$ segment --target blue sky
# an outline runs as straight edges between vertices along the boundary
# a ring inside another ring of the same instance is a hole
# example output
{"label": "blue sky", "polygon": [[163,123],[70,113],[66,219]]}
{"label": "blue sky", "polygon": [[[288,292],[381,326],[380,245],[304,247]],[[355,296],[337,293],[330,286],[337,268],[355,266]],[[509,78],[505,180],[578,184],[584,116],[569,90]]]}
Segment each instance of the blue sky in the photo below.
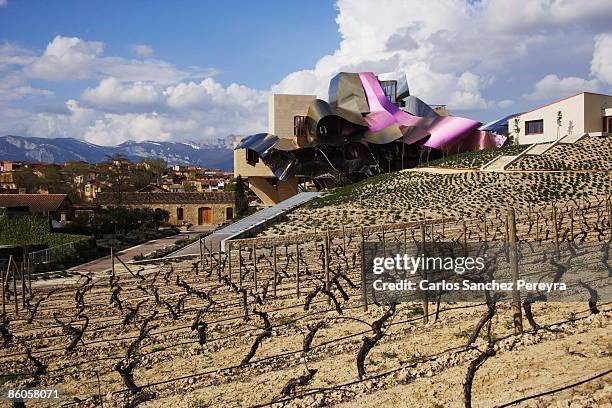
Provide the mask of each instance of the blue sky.
{"label": "blue sky", "polygon": [[29,49],[43,50],[51,39],[58,35],[105,42],[105,54],[121,56],[128,58],[133,56],[132,44],[147,44],[153,48],[155,57],[182,66],[213,67],[221,72],[215,78],[224,85],[235,82],[256,88],[268,88],[286,75],[303,67],[311,66],[324,54],[333,52],[340,39],[334,19],[337,13],[332,1],[297,2],[260,1],[89,1],[12,1],[0,11],[0,40],[17,43]]}
{"label": "blue sky", "polygon": [[[171,2],[129,1],[125,2],[91,1],[84,2],[12,1],[10,6],[0,10],[0,39],[16,43],[31,50],[44,50],[50,40],[59,35],[101,41],[105,44],[104,53],[129,58],[134,57],[136,45],[148,45],[153,51],[151,57],[171,62],[179,67],[195,66],[215,70],[215,80],[225,86],[235,82],[257,89],[266,89],[286,75],[302,67],[314,65],[319,56],[333,51],[340,38],[334,19],[336,12],[333,2],[296,2],[292,9],[281,2]],[[95,79],[62,81],[31,80],[33,86],[53,89],[55,97],[33,102],[28,100],[15,105],[39,111],[49,109],[61,109],[66,99],[78,97],[84,88],[93,84]],[[311,30],[312,21],[317,21],[317,30]]]}
{"label": "blue sky", "polygon": [[407,76],[412,93],[432,104],[447,104],[452,113],[484,121],[513,112],[522,111],[580,91],[612,92],[612,3],[608,0],[525,0],[439,1],[399,0],[314,2],[246,1],[207,2],[197,1],[32,1],[0,0],[0,134],[48,137],[71,136],[102,144],[113,144],[128,140],[207,140],[231,134],[244,134],[267,130],[267,98],[270,92],[313,93],[326,99],[329,78],[339,71],[395,72]]}

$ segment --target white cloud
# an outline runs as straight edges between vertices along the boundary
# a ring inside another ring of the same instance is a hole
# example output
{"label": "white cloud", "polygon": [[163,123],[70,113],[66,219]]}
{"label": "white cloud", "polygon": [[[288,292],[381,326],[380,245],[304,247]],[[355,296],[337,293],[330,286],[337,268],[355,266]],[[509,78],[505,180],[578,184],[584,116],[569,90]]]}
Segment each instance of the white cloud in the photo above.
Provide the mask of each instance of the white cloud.
{"label": "white cloud", "polygon": [[0,7],[6,7],[8,4],[8,0],[0,0]]}
{"label": "white cloud", "polygon": [[556,99],[568,96],[585,91],[596,91],[598,88],[597,80],[593,79],[591,80],[575,77],[570,77],[560,78],[554,74],[549,74],[540,80],[535,84],[535,88],[532,93],[523,95],[525,98],[531,100],[545,100]]}
{"label": "white cloud", "polygon": [[[337,20],[341,40],[334,52],[323,56],[312,67],[301,67],[283,78],[269,90],[260,90],[234,83],[225,86],[213,78],[216,71],[190,67],[180,68],[168,62],[152,58],[153,48],[146,44],[133,44],[132,49],[136,57],[132,59],[106,54],[103,42],[60,36],[53,38],[42,52],[34,52],[7,42],[0,44],[0,131],[39,136],[72,136],[103,144],[115,144],[129,139],[200,140],[230,134],[245,134],[267,130],[267,99],[270,92],[313,94],[325,99],[330,78],[340,71],[400,72],[406,74],[412,94],[431,104],[447,104],[451,112],[483,120],[510,113],[508,109],[527,110],[535,99],[545,101],[584,91],[607,91],[612,89],[612,38],[608,21],[612,6],[610,0],[515,0],[485,0],[470,2],[462,0],[438,0],[434,2],[415,0],[378,0],[375,11],[371,3],[358,0],[339,0]],[[63,81],[83,79],[100,81],[80,92],[78,99],[70,99],[58,110],[58,100],[48,99],[50,106],[45,112],[32,112],[11,105],[18,99],[51,96],[51,91],[34,87],[36,79]]]}
{"label": "white cloud", "polygon": [[19,46],[19,45],[6,41],[0,44],[0,71],[4,70],[12,66],[25,65],[35,60],[35,55],[30,51]]}
{"label": "white cloud", "polygon": [[[323,98],[327,97],[328,80],[339,71],[405,72],[408,78],[411,93],[430,103],[446,103],[453,110],[472,110],[503,109],[512,105],[511,100],[526,92],[523,76],[558,65],[566,68],[590,54],[593,50],[587,46],[600,26],[608,24],[608,18],[612,12],[612,3],[608,0],[596,0],[585,2],[578,0],[519,0],[511,2],[504,0],[486,0],[468,3],[462,0],[442,0],[431,2],[396,0],[378,0],[376,8],[385,12],[374,12],[370,3],[358,0],[339,0],[337,21],[342,40],[334,53],[322,57],[312,69],[305,69],[289,74],[271,89],[276,92],[297,93],[313,93]],[[602,63],[594,62],[594,75],[605,75],[610,66],[602,56]],[[604,55],[610,48],[605,40],[601,38],[600,55]],[[582,83],[591,89],[597,84],[589,79]],[[495,93],[497,98],[486,97],[486,93]],[[571,89],[566,80],[563,85]]]}
{"label": "white cloud", "polygon": [[119,109],[127,109],[131,106],[154,106],[160,99],[160,95],[153,85],[141,82],[130,83],[124,84],[116,78],[111,77],[103,79],[96,88],[87,88],[82,94],[81,98],[92,106],[99,108],[116,110]]}
{"label": "white cloud", "polygon": [[82,131],[88,127],[94,121],[98,114],[95,110],[83,107],[75,100],[71,99],[65,102],[66,113],[38,113],[27,117],[28,122],[22,125],[28,136],[47,137],[71,137],[82,138]]}
{"label": "white cloud", "polygon": [[22,99],[29,96],[52,96],[54,92],[44,89],[40,89],[30,86],[25,78],[18,72],[11,72],[3,76],[0,76],[0,101],[13,101]]}
{"label": "white cloud", "polygon": [[327,94],[327,83],[316,74],[314,70],[304,70],[290,73],[278,83],[272,86],[271,91],[275,93],[304,94],[312,94],[316,95],[320,98],[326,98]]}
{"label": "white cloud", "polygon": [[510,2],[502,0],[483,1],[482,9],[488,18],[489,25],[503,31],[515,32],[519,30],[530,32],[537,32],[570,24],[588,23],[589,24],[606,23],[612,11],[612,3],[607,0],[591,0],[587,1],[575,0],[542,0],[538,1],[528,0],[515,0]]}
{"label": "white cloud", "polygon": [[232,83],[226,89],[212,78],[207,78],[199,83],[190,82],[188,83],[180,83],[175,86],[168,87],[163,93],[167,98],[166,103],[171,108],[179,110],[183,109],[188,110],[205,110],[217,107],[233,109],[251,109],[259,107],[267,102],[268,92],[255,90],[242,85]]}
{"label": "white cloud", "polygon": [[195,76],[206,76],[214,74],[215,70],[193,69],[182,70],[164,61],[154,59],[136,60],[130,60],[118,57],[103,57],[104,43],[96,41],[86,41],[76,37],[70,37],[56,36],[47,46],[43,54],[24,67],[24,72],[31,78],[50,80],[66,80],[100,78],[110,76],[125,81],[149,81],[164,84],[172,83]]}
{"label": "white cloud", "polygon": [[168,87],[164,93],[167,98],[167,103],[171,108],[178,109],[191,109],[206,108],[208,103],[213,99],[214,95],[222,92],[222,87],[211,78],[207,78],[198,84],[193,82],[185,83],[180,83],[175,86]]}
{"label": "white cloud", "polygon": [[612,33],[604,33],[595,37],[595,43],[593,57],[591,63],[591,74],[600,80],[605,82],[610,85],[612,85]]}
{"label": "white cloud", "polygon": [[132,50],[137,56],[144,57],[150,57],[153,53],[153,48],[150,46],[146,44],[135,44],[132,46]]}
{"label": "white cloud", "polygon": [[96,120],[94,124],[85,132],[84,139],[92,143],[108,145],[115,145],[127,140],[143,141],[144,140],[170,140],[171,134],[163,129],[163,119],[153,112],[149,114],[107,114],[101,119]]}
{"label": "white cloud", "polygon": [[102,54],[104,46],[102,42],[87,42],[75,37],[66,37],[56,36],[47,46],[43,54],[25,67],[25,71],[27,75],[33,78],[52,80],[79,79],[94,77],[98,68],[96,63],[99,56]]}
{"label": "white cloud", "polygon": [[236,110],[232,111],[215,108],[205,112],[155,113],[157,112],[117,114],[110,113],[101,115],[84,130],[84,138],[90,142],[103,145],[114,145],[129,140],[141,141],[146,140],[206,140],[230,134],[248,134],[260,131],[265,128],[265,112],[257,111],[254,115],[243,114]]}
{"label": "white cloud", "polygon": [[268,92],[255,90],[235,83],[225,87],[210,77],[199,83],[180,83],[163,89],[150,83],[121,82],[116,78],[105,78],[95,87],[86,89],[81,96],[82,102],[70,99],[63,110],[56,109],[28,116],[25,112],[10,112],[0,110],[0,132],[9,129],[1,129],[3,125],[29,136],[50,137],[69,137],[84,138],[90,142],[103,145],[113,145],[129,140],[206,140],[230,134],[249,134],[267,129],[267,100]]}

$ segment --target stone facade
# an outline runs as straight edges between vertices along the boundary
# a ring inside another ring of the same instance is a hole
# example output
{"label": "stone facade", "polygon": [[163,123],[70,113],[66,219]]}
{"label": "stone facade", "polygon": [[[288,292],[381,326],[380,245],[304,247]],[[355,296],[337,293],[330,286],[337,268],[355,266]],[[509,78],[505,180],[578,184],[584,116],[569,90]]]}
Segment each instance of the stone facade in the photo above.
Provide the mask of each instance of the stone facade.
{"label": "stone facade", "polygon": [[[181,225],[187,223],[194,225],[220,225],[232,220],[235,212],[234,203],[220,204],[210,204],[206,203],[198,204],[178,204],[152,203],[145,206],[154,210],[158,208],[166,210],[170,213],[169,223],[176,225]],[[210,208],[210,220],[202,219],[202,223],[200,223],[200,208]],[[182,220],[179,220],[179,212],[182,208]],[[230,209],[231,214],[228,213],[228,209]],[[135,207],[133,204],[128,206]],[[140,204],[136,206],[144,206]],[[231,215],[230,218],[226,216]]]}
{"label": "stone facade", "polygon": [[[139,192],[123,193],[121,200],[121,205],[134,208],[141,208],[160,209],[168,211],[170,215],[169,223],[180,226],[188,223],[194,225],[205,225],[216,226],[231,221],[236,214],[234,193],[218,192],[183,192],[179,193]],[[104,207],[116,205],[120,202],[114,193],[100,193],[97,202]]]}
{"label": "stone facade", "polygon": [[[248,179],[249,187],[262,201],[266,205],[274,205],[298,193],[298,182],[295,177],[284,181],[277,180],[273,173],[262,161],[257,158],[249,163],[247,156],[247,149],[239,149],[234,151],[234,175]],[[269,96],[268,115],[268,132],[277,136],[282,139],[292,140],[294,136],[294,116],[307,116],[309,105],[316,99],[316,95],[303,95],[273,94]]]}
{"label": "stone facade", "polygon": [[288,139],[292,139],[294,135],[294,116],[307,116],[309,105],[316,99],[316,95],[301,95],[279,94],[271,94],[269,98],[268,113],[268,120],[269,132],[281,138]]}

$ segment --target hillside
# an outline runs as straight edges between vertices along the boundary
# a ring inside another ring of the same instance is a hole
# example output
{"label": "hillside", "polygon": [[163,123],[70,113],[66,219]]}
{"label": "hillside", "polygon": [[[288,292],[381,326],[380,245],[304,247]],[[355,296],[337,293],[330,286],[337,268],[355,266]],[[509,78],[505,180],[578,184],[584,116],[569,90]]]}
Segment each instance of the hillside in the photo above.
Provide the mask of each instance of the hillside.
{"label": "hillside", "polygon": [[121,154],[136,162],[141,158],[162,158],[170,164],[197,165],[205,167],[229,170],[233,169],[233,154],[231,149],[224,147],[217,147],[194,143],[145,141],[141,142],[128,141],[116,146],[101,146],[72,138],[42,138],[13,136],[9,135],[0,137],[0,160],[31,161],[58,163],[64,163],[70,161],[85,161],[91,163],[101,162],[109,155]]}
{"label": "hillside", "polygon": [[[425,225],[400,225],[291,236],[233,240],[224,252],[209,252],[190,258],[173,257],[132,264],[115,263],[112,273],[84,273],[56,281],[45,274],[36,276],[26,315],[9,301],[5,323],[0,370],[4,373],[3,388],[15,388],[35,383],[44,388],[61,388],[66,405],[122,407],[286,406],[291,407],[321,407],[406,406],[407,394],[417,407],[513,406],[518,398],[527,398],[526,406],[596,407],[608,403],[610,393],[610,308],[608,297],[608,202],[584,202],[579,199],[610,192],[609,172],[516,172],[496,173],[442,169],[443,174],[416,169],[382,176],[336,190],[290,214],[282,233],[294,233],[343,221],[348,226],[379,225],[396,220],[445,215],[489,215],[486,220],[468,219]],[[422,302],[422,292],[407,293],[400,303],[387,305],[367,287],[362,242],[382,243],[383,252],[401,242],[413,246],[421,242],[420,233],[427,239],[470,243],[489,253],[497,271],[504,277],[516,258],[519,268],[534,282],[566,281],[575,297],[530,303],[526,293],[521,294],[525,316],[520,326],[508,295],[488,307],[476,297],[455,301],[448,291],[432,292],[428,302]],[[532,202],[543,203],[575,196],[578,202],[560,202],[559,213],[539,208],[515,217],[519,256],[506,258],[505,251],[495,254],[494,246],[505,242],[505,217],[490,214],[509,205],[520,210]],[[558,255],[551,259],[553,244],[558,244]]]}
{"label": "hillside", "polygon": [[365,226],[413,221],[424,218],[429,219],[464,216],[471,217],[506,209],[509,205],[515,208],[526,208],[530,204],[546,203],[554,200],[607,194],[612,188],[612,180],[606,172],[584,173],[505,173],[465,172],[453,174],[440,174],[411,171],[405,171],[371,178],[363,182],[337,189],[288,214],[285,221],[272,226],[263,233],[267,235],[297,234],[317,229]]}
{"label": "hillside", "polygon": [[475,152],[468,152],[450,156],[429,162],[419,167],[438,167],[442,168],[473,169],[479,168],[498,156],[505,155],[516,155],[532,145],[510,145],[498,149],[490,148]]}
{"label": "hillside", "polygon": [[[608,195],[612,188],[611,165],[612,149],[612,139],[585,138],[577,143],[558,145],[542,156],[526,156],[507,172],[482,172],[474,170],[452,170],[429,168],[421,168],[377,176],[355,184],[332,190],[327,194],[286,215],[285,220],[264,230],[263,235],[290,235],[324,229],[331,229],[395,223],[446,217],[473,217],[505,210],[509,206],[519,209],[526,209],[531,205],[542,205],[557,200]],[[468,167],[491,159],[491,151],[484,151],[449,159],[441,166],[450,167]]]}
{"label": "hillside", "polygon": [[508,167],[508,170],[591,170],[612,171],[612,137],[586,137],[572,144],[561,143],[555,146],[541,155],[525,155],[519,160]]}

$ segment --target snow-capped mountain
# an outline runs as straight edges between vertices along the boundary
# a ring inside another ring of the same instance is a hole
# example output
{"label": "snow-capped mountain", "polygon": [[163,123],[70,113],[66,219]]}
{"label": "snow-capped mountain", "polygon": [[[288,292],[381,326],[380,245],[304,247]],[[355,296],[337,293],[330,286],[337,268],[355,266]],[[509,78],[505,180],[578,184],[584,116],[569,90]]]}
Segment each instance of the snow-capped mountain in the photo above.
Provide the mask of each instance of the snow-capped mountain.
{"label": "snow-capped mountain", "polygon": [[150,158],[162,158],[170,164],[199,165],[203,167],[231,170],[233,166],[233,157],[232,150],[226,147],[220,147],[194,142],[164,142],[146,141],[140,142],[128,141],[116,146],[101,146],[72,138],[42,138],[15,136],[10,135],[0,137],[0,160],[31,161],[54,163],[61,163],[80,160],[92,163],[104,161],[110,155],[122,154],[134,161],[138,161],[141,157]]}

